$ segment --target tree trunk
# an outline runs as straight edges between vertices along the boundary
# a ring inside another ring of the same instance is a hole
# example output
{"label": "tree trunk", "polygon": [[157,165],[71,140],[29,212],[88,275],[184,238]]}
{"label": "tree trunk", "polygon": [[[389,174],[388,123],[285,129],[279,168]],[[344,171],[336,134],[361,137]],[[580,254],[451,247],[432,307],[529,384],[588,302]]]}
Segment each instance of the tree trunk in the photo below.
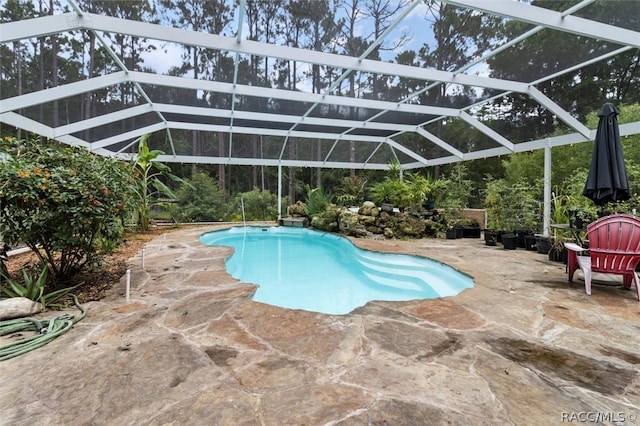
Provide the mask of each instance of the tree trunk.
{"label": "tree trunk", "polygon": [[[226,182],[225,165],[221,162],[218,167],[218,183],[220,190],[224,195],[225,199],[227,198],[226,189]],[[218,141],[219,155],[222,159],[225,155],[225,134],[222,132],[218,132]]]}
{"label": "tree trunk", "polygon": [[[321,168],[319,167],[317,168],[316,169],[316,187],[321,187]],[[319,138],[317,141],[317,159],[319,162],[322,161],[321,155],[322,157],[321,146],[321,141]]]}

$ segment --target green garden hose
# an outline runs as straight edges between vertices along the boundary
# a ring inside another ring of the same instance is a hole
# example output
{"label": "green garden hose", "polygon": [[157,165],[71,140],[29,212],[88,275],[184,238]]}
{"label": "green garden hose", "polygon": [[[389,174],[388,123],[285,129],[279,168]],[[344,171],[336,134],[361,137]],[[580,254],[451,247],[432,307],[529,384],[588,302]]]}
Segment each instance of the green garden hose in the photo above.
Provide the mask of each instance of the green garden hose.
{"label": "green garden hose", "polygon": [[75,295],[71,295],[74,301],[75,306],[81,311],[81,315],[77,319],[71,313],[65,313],[50,319],[39,320],[32,318],[24,318],[4,321],[0,321],[0,336],[24,332],[37,332],[37,334],[21,339],[4,346],[0,346],[0,361],[6,360],[28,352],[45,345],[55,338],[69,330],[73,325],[84,318],[87,312],[85,308],[79,304],[77,297]]}

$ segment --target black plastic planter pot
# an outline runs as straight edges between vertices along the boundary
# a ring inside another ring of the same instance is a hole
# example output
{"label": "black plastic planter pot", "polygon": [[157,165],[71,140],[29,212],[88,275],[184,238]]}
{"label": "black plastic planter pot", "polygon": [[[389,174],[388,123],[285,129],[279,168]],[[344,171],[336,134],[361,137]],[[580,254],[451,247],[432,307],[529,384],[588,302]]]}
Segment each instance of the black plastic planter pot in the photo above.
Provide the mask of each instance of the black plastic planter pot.
{"label": "black plastic planter pot", "polygon": [[457,237],[457,230],[455,229],[447,229],[446,234],[446,238],[449,239],[456,239]]}
{"label": "black plastic planter pot", "polygon": [[531,233],[527,230],[515,230],[514,233],[516,237],[516,243],[517,247],[522,248],[526,248],[525,237]]}
{"label": "black plastic planter pot", "polygon": [[551,246],[551,242],[550,237],[540,236],[536,236],[536,249],[538,253],[543,254],[548,254],[550,250]]}
{"label": "black plastic planter pot", "polygon": [[498,239],[498,232],[495,230],[489,229],[485,229],[484,232],[484,236],[485,244],[489,246],[493,246],[497,245]]}
{"label": "black plastic planter pot", "polygon": [[532,234],[531,235],[527,235],[524,237],[525,245],[525,249],[531,251],[536,251],[537,249],[537,241],[536,237]]}
{"label": "black plastic planter pot", "polygon": [[568,256],[566,248],[559,248],[551,247],[551,248],[548,253],[549,259],[549,260],[559,262],[566,264]]}
{"label": "black plastic planter pot", "polygon": [[502,237],[502,242],[504,249],[511,250],[515,250],[517,246],[517,239],[516,235],[512,234],[503,234]]}
{"label": "black plastic planter pot", "polygon": [[463,238],[480,238],[481,236],[481,231],[479,227],[471,227],[467,228],[462,228],[463,230]]}

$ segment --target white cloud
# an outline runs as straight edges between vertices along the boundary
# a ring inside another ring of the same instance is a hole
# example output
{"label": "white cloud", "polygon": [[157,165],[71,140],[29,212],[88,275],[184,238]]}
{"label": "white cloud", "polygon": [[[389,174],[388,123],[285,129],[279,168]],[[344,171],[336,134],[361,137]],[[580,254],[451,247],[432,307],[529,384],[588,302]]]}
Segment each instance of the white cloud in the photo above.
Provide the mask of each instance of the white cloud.
{"label": "white cloud", "polygon": [[162,74],[166,73],[171,67],[179,66],[181,62],[181,56],[183,52],[183,47],[173,43],[161,43],[156,50],[142,54],[143,64],[145,66],[154,69],[157,73]]}

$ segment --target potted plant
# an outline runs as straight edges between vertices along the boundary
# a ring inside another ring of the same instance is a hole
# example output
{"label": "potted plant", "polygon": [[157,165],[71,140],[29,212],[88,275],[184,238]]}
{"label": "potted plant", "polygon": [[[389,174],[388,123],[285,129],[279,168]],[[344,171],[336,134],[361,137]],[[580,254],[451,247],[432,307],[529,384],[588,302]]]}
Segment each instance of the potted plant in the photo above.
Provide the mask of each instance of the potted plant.
{"label": "potted plant", "polygon": [[391,210],[389,204],[398,208],[402,212],[413,203],[415,196],[412,192],[410,185],[406,181],[402,179],[401,166],[396,160],[390,163],[387,176],[385,180],[374,185],[371,190],[371,195],[372,199],[376,204],[380,204],[383,210],[387,211]]}
{"label": "potted plant", "polygon": [[486,184],[485,197],[485,205],[487,213],[487,228],[484,233],[495,233],[497,242],[502,243],[502,235],[507,233],[505,225],[504,193],[506,190],[506,185],[503,180],[493,180],[489,179]]}
{"label": "potted plant", "polygon": [[392,193],[390,199],[391,199],[391,203],[398,207],[400,212],[404,212],[406,208],[412,204],[413,200],[413,196],[410,189],[409,185],[406,181],[402,180],[396,180],[392,182]]}
{"label": "potted plant", "polygon": [[480,238],[481,233],[479,224],[473,220],[465,217],[462,217],[457,220],[455,227],[456,229],[460,229],[463,238]]}
{"label": "potted plant", "polygon": [[446,238],[449,239],[454,239],[458,238],[458,233],[456,229],[452,227],[451,227],[446,230]]}
{"label": "potted plant", "polygon": [[538,196],[539,188],[534,185],[533,187],[525,182],[519,182],[509,188],[507,196],[507,201],[509,205],[509,213],[507,216],[512,220],[512,225],[507,229],[512,229],[516,235],[518,248],[526,248],[526,238],[533,235],[533,230],[541,228],[541,206],[539,201],[540,197]]}
{"label": "potted plant", "polygon": [[498,232],[495,230],[489,229],[485,229],[484,234],[485,244],[489,246],[496,246],[498,241]]}
{"label": "potted plant", "polygon": [[408,178],[408,183],[411,202],[414,207],[421,206],[426,209],[434,209],[437,201],[446,187],[446,182],[441,179],[434,179],[430,173],[425,176],[415,173],[411,173]]}
{"label": "potted plant", "polygon": [[580,196],[568,196],[568,203],[567,211],[568,215],[568,222],[571,228],[578,230],[585,229],[588,224],[597,219],[598,215],[597,209],[594,203],[586,197]]}
{"label": "potted plant", "polygon": [[454,209],[448,209],[446,210],[442,210],[442,220],[446,225],[446,235],[447,239],[451,239],[462,238],[462,229],[456,226],[461,217],[459,211]]}
{"label": "potted plant", "polygon": [[567,250],[563,243],[567,242],[572,241],[571,238],[567,237],[564,232],[558,232],[554,237],[551,244],[548,254],[549,260],[558,262],[567,263]]}
{"label": "potted plant", "polygon": [[372,201],[381,206],[381,210],[390,212],[393,211],[393,205],[391,202],[393,196],[394,198],[394,189],[392,181],[388,180],[385,180],[372,186],[370,194]]}

